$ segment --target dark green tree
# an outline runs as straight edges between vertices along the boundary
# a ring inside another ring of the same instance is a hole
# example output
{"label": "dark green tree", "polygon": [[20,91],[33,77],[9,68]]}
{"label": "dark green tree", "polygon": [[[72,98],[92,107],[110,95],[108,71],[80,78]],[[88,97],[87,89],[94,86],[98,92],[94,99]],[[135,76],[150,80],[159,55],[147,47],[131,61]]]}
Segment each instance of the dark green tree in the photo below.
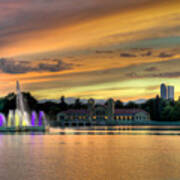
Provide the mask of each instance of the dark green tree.
{"label": "dark green tree", "polygon": [[177,101],[175,104],[175,105],[172,112],[172,116],[171,117],[173,121],[180,121],[180,101]]}
{"label": "dark green tree", "polygon": [[172,121],[173,119],[173,115],[174,111],[173,113],[173,107],[170,105],[166,105],[168,106],[164,107],[164,109],[163,109],[161,117],[163,121]]}
{"label": "dark green tree", "polygon": [[60,99],[59,108],[62,110],[60,111],[64,111],[68,109],[68,105],[65,101],[65,97],[63,95]]}
{"label": "dark green tree", "polygon": [[124,107],[123,102],[119,100],[118,99],[115,103],[115,107],[116,109],[120,109]]}
{"label": "dark green tree", "polygon": [[139,105],[134,102],[131,101],[129,102],[125,105],[125,108],[131,109],[132,107],[132,109],[139,108]]}

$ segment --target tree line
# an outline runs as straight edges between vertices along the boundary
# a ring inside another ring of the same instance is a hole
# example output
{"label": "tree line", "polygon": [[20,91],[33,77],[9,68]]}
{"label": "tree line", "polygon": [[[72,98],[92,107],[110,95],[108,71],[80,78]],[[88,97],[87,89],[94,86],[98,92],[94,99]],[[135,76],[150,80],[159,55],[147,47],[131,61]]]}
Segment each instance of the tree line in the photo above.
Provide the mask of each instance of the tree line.
{"label": "tree line", "polygon": [[[146,111],[150,114],[151,120],[160,121],[179,121],[180,119],[180,100],[176,101],[166,100],[163,99],[158,96],[154,97],[156,98],[152,98],[141,104],[137,104],[134,102],[123,103],[122,101],[118,100],[115,101],[115,108],[118,109],[123,109],[121,108],[127,109],[131,108],[135,109],[138,108],[142,109]],[[78,98],[76,99],[74,103],[70,104],[66,103],[65,98],[64,96],[61,97],[59,103],[56,103],[51,101],[47,101],[43,103],[39,103],[29,92],[23,92],[23,97],[26,110],[30,112],[33,110],[39,111],[43,110],[49,118],[49,120],[55,121],[58,113],[70,109],[87,109],[88,107],[87,103],[82,103],[80,99]],[[7,116],[9,110],[15,110],[16,108],[16,95],[17,94],[11,93],[6,96],[0,98],[0,112],[3,113]],[[100,104],[96,104],[97,107]]]}

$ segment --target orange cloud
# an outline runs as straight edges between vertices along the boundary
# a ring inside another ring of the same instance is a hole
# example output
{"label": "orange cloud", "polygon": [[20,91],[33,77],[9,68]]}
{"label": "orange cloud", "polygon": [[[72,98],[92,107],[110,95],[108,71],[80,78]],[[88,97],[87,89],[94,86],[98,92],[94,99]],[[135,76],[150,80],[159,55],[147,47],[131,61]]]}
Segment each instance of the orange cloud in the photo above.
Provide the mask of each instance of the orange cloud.
{"label": "orange cloud", "polygon": [[[8,7],[7,13],[4,9],[0,13],[0,48],[1,56],[7,59],[7,61],[1,66],[0,89],[2,95],[11,91],[14,87],[16,78],[20,80],[23,86],[24,90],[30,91],[37,97],[42,98],[46,97],[51,98],[57,98],[63,94],[70,96],[88,97],[92,96],[97,98],[113,96],[115,98],[125,99],[139,97],[148,97],[153,96],[159,91],[146,88],[151,86],[156,87],[163,81],[171,81],[175,84],[179,77],[179,72],[177,68],[179,65],[179,49],[173,47],[180,43],[180,26],[179,21],[180,15],[180,5],[179,1],[173,0],[165,0],[157,1],[151,0],[125,1],[107,0],[103,1],[94,0],[90,1],[78,0],[80,6],[74,6],[75,1],[72,0],[68,1],[62,0],[61,2],[56,0],[42,2],[38,0],[36,1],[21,0],[17,3],[7,0],[6,3],[0,3],[0,7],[4,8]],[[52,59],[62,59],[62,64],[60,65],[56,62]],[[71,68],[64,69],[64,65],[70,65]],[[12,17],[11,21],[7,21],[9,17]],[[18,60],[23,59],[24,64]],[[146,84],[142,87],[138,84]],[[48,61],[41,61],[44,59],[48,59]],[[8,60],[12,58],[14,62]],[[167,74],[167,68],[170,72]],[[127,87],[133,87],[128,90]],[[132,86],[134,84],[139,87]]]}

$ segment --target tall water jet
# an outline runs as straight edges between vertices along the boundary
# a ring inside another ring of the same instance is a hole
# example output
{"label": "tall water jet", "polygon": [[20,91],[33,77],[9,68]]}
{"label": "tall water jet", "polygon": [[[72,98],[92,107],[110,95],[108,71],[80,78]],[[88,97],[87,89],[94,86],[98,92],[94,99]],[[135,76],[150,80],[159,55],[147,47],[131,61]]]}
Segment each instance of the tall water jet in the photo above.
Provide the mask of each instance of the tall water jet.
{"label": "tall water jet", "polygon": [[19,81],[16,81],[16,93],[17,91],[16,100],[16,106],[17,110],[19,110],[23,115],[24,113],[24,109],[23,96],[21,92]]}
{"label": "tall water jet", "polygon": [[26,111],[25,110],[24,105],[23,96],[21,92],[19,81],[16,81],[16,93],[17,91],[16,98],[16,106],[18,113],[19,111],[19,116],[20,120],[19,118],[20,122],[20,125],[24,127],[24,126],[28,126],[30,125],[29,121],[29,117]]}

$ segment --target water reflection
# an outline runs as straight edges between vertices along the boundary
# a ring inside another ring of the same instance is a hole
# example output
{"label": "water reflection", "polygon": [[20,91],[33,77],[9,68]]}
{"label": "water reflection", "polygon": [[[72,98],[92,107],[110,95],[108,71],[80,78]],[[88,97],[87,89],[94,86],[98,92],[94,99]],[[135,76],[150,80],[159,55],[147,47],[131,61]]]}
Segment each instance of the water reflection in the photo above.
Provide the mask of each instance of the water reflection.
{"label": "water reflection", "polygon": [[[15,179],[24,180],[49,180],[66,179],[81,180],[88,179],[92,180],[111,179],[116,180],[123,179],[130,180],[153,179],[151,180],[172,179],[180,179],[180,174],[179,170],[180,164],[180,158],[179,154],[180,150],[180,144],[179,137],[168,135],[163,136],[155,135],[151,136],[147,135],[122,134],[120,136],[113,133],[129,133],[126,131],[119,132],[115,131],[110,131],[109,134],[93,135],[71,135],[71,134],[60,136],[56,133],[55,134],[37,135],[1,135],[0,140],[1,144],[0,149],[0,155],[1,159],[0,164],[0,179],[7,180]],[[94,133],[94,131],[87,131],[87,133]],[[136,133],[136,131],[129,131],[132,133]],[[103,133],[102,130],[97,133]],[[160,131],[152,132],[153,133],[157,133]],[[66,133],[70,131],[66,129]],[[108,130],[104,131],[108,133]]]}
{"label": "water reflection", "polygon": [[50,134],[70,135],[180,135],[180,126],[113,126],[109,127],[105,126],[96,126],[92,127],[87,127],[73,128],[55,129],[51,129]]}
{"label": "water reflection", "polygon": [[16,132],[1,132],[0,135],[31,135],[31,136],[33,140],[33,136],[38,135],[175,135],[179,136],[180,134],[180,126],[113,126],[109,127],[105,126],[93,126],[95,127],[91,127],[67,128],[50,128],[50,131],[48,132],[35,132],[31,133],[21,132],[22,133]]}

